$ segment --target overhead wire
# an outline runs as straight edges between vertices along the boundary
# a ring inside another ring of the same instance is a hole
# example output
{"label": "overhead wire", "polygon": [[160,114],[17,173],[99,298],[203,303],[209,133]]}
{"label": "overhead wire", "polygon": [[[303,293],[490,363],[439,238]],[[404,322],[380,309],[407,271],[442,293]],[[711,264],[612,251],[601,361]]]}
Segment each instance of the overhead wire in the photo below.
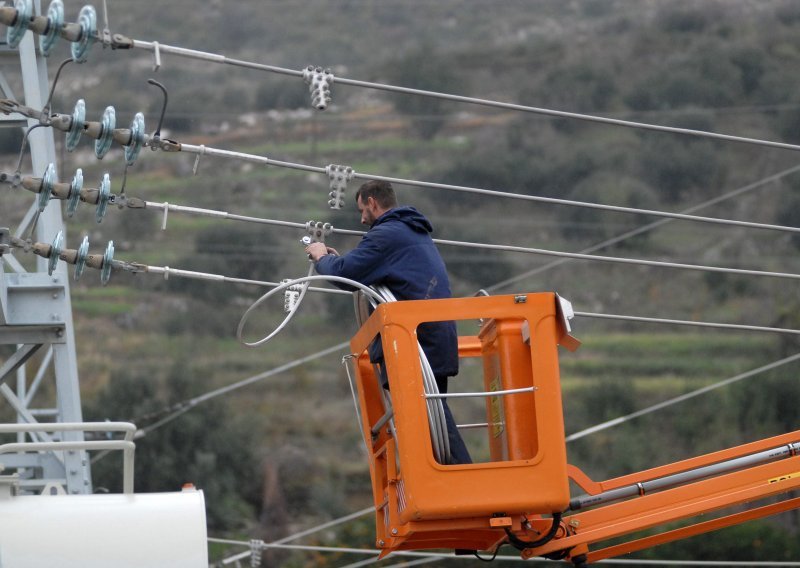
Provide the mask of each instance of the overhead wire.
{"label": "overhead wire", "polygon": [[565,442],[571,442],[603,430],[623,424],[637,418],[680,403],[711,391],[777,368],[793,362],[800,359],[800,353],[784,358],[729,378],[695,390],[631,413],[596,425],[567,436]]}
{"label": "overhead wire", "polygon": [[[800,171],[800,164],[781,171],[754,182],[728,192],[685,209],[681,213],[688,214],[739,196]],[[578,251],[583,254],[588,254],[625,241],[636,236],[642,235],[673,221],[673,219],[662,219],[636,228]],[[491,285],[484,289],[491,291],[502,288],[525,278],[547,271],[570,261],[570,259],[560,259]]]}
{"label": "overhead wire", "polygon": [[[683,322],[679,320],[669,320],[658,318],[643,318],[635,316],[616,316],[609,314],[595,314],[587,312],[578,312],[581,316],[658,323],[671,323],[681,325],[775,332],[797,334],[797,330],[757,326],[704,322]],[[737,196],[796,172],[800,170],[800,166],[795,166],[772,175],[757,182],[752,183],[692,207],[693,210],[706,207]],[[167,267],[150,267],[146,270],[167,275],[172,274],[185,277],[263,285],[277,286],[277,283],[254,281],[180,270]],[[604,246],[611,242],[617,243],[669,222],[671,220],[660,220],[598,244],[597,248]],[[203,214],[207,211],[213,216],[232,218],[236,217],[227,213],[194,208],[147,202],[149,206],[176,208],[173,210],[199,214]],[[162,424],[172,420],[198,403],[194,398],[174,406],[171,417],[167,421],[151,425],[148,430],[151,431]],[[305,224],[277,221],[243,216],[242,220],[286,226],[294,228],[304,228]],[[349,231],[334,228],[333,233],[361,235],[362,231]],[[349,294],[343,291],[324,288],[310,288],[315,291]],[[556,262],[535,270],[540,272],[556,265]],[[242,387],[250,383],[250,378],[239,383]],[[463,244],[453,241],[444,241],[444,244]],[[229,391],[221,391],[217,396]],[[185,403],[191,405],[184,408]],[[505,285],[508,281],[499,283]],[[534,271],[528,271],[527,275]]]}
{"label": "overhead wire", "polygon": [[[709,566],[746,567],[800,567],[800,562],[772,561],[754,561],[662,560],[630,559],[607,559],[594,562],[600,564],[627,566],[696,566],[700,567]],[[307,545],[276,544],[264,543],[263,547],[290,550],[298,550],[314,552],[332,552],[367,555],[375,555],[375,550],[346,547],[338,547]],[[474,561],[474,557],[451,554],[428,552],[394,551],[391,556],[404,557],[428,557],[442,560],[465,561]],[[518,556],[497,556],[496,560],[502,561],[553,564],[552,560],[535,558],[525,559]],[[250,542],[229,539],[209,538],[209,542],[239,546],[251,546]]]}
{"label": "overhead wire", "polygon": [[[725,141],[742,142],[785,149],[798,150],[800,146],[694,130],[646,124],[607,118],[511,104],[420,90],[338,78],[336,83],[425,96],[431,96],[444,99],[535,113],[564,118],[571,118],[621,126],[706,137]],[[203,54],[202,59],[274,72],[302,76],[302,72],[295,72],[274,67],[235,60],[219,56],[212,57],[208,54]],[[163,51],[186,56],[195,56],[201,52],[168,46],[159,46]],[[776,229],[786,229],[772,225],[734,222],[740,226]],[[371,175],[368,179],[383,179],[409,185],[416,185],[408,180],[401,180],[397,178],[380,178]],[[687,268],[695,265],[681,265],[673,263],[658,263],[653,265]],[[598,206],[607,210],[631,212],[626,208],[618,208],[611,206]],[[673,219],[685,218],[670,213],[663,216]],[[135,42],[135,47],[146,48],[145,42]],[[704,222],[721,222],[717,219],[704,218]],[[579,255],[563,256],[567,258],[583,258]],[[644,214],[660,215],[660,212],[648,212]],[[573,204],[563,200],[558,200],[564,205]],[[691,563],[691,565],[709,565],[706,563]],[[157,44],[150,44],[150,48],[157,49]],[[794,563],[783,563],[780,565],[799,565]],[[778,273],[760,273],[764,275],[775,275]],[[736,272],[754,274],[754,271]],[[438,184],[426,185],[422,187],[431,187]],[[452,189],[457,186],[451,186],[444,189]],[[796,231],[800,229],[788,228]],[[729,566],[733,563],[724,563]]]}
{"label": "overhead wire", "polygon": [[[662,217],[687,221],[795,233],[800,233],[800,227],[795,227],[729,219],[700,216],[656,210],[603,204],[494,190],[465,186],[393,177],[366,173],[353,172],[352,178],[364,181],[375,180],[384,181],[395,184],[431,189],[436,189],[482,195],[497,198],[505,198],[556,205],[585,208],[621,213]],[[195,154],[201,154],[305,171],[313,173],[327,174],[326,169],[322,167],[273,159],[265,156],[215,148],[185,144],[180,144],[179,151]],[[153,202],[152,207],[157,206]]]}
{"label": "overhead wire", "polygon": [[[518,105],[511,105],[504,103],[495,103],[483,100],[418,90],[342,79],[338,79],[337,83],[401,92],[418,95],[431,96],[452,100],[518,110],[522,110],[564,118],[576,118],[609,124],[668,132],[697,135],[729,141],[744,142],[787,149],[798,150],[799,146],[777,143],[766,141],[692,130],[657,126],[586,115],[526,107]],[[783,227],[772,225],[734,221],[729,221],[711,218],[701,218],[676,214],[668,214],[661,212],[639,210],[638,212],[650,215],[659,215],[673,219],[698,220],[705,222],[730,224],[734,224],[739,226],[786,230],[790,232],[800,232],[800,229]],[[625,212],[635,212],[630,208],[622,208],[611,206],[603,206],[596,204],[580,204],[585,206],[614,211]],[[395,178],[381,178],[398,183],[405,183],[409,185],[420,185],[413,183],[407,183],[411,180],[402,180]],[[576,202],[570,202],[566,200],[553,200],[549,202],[565,205],[576,205]],[[658,263],[657,265],[688,268],[688,265]],[[594,317],[616,317],[608,315],[580,313],[579,315],[588,315]],[[193,401],[201,402],[208,399],[203,397],[196,397]],[[643,321],[647,318],[639,318],[627,317],[626,319]],[[755,271],[737,271],[737,273],[755,274]],[[442,184],[426,184],[422,187],[442,186]],[[676,323],[675,320],[660,320],[664,323]],[[763,275],[776,275],[779,273],[763,273]],[[370,179],[382,179],[377,176],[370,176]],[[443,189],[453,189],[458,186],[450,186]],[[578,256],[572,255],[566,258],[581,258]],[[186,411],[194,405],[189,405],[181,413]],[[484,193],[489,190],[477,190],[476,192]],[[220,389],[214,392],[222,393],[225,389]],[[233,64],[239,64],[231,60],[226,62]],[[691,565],[708,565],[705,563],[701,564],[693,563]],[[441,241],[446,244],[453,244],[453,242]],[[794,565],[796,564],[782,563],[782,565]],[[291,167],[290,165],[282,164],[286,167]],[[260,67],[266,70],[266,66]],[[796,274],[792,277],[800,277]],[[731,565],[729,562],[723,565]],[[425,556],[431,558],[430,554]],[[355,563],[359,565],[364,563]],[[275,165],[279,165],[276,161]]]}
{"label": "overhead wire", "polygon": [[[726,379],[634,412],[596,425],[567,436],[564,440],[569,443],[604,430],[615,427],[640,417],[686,401],[706,393],[772,370],[796,361],[800,358],[800,353],[798,353]],[[374,507],[369,507],[357,512],[338,519],[332,523],[337,524],[354,519],[374,511]],[[331,523],[327,523],[316,528],[293,535],[287,539],[293,540],[329,527]],[[228,558],[225,563],[244,558],[251,553],[247,552]],[[235,544],[246,544],[248,543],[209,538],[209,542],[225,542]],[[500,557],[496,559],[507,560],[521,560],[517,557]],[[767,563],[758,565],[780,566],[782,564]],[[720,563],[721,566],[736,565],[728,563]],[[450,556],[442,555],[438,558],[451,558]],[[288,540],[274,542],[279,544]],[[652,564],[669,566],[670,564]],[[653,561],[657,562],[670,562],[668,561]],[[613,563],[608,560],[604,563]],[[634,563],[638,561],[630,561]],[[701,566],[705,564],[697,564]]]}
{"label": "overhead wire", "polygon": [[204,402],[256,383],[312,361],[322,358],[333,353],[341,352],[349,347],[349,342],[343,342],[338,344],[297,359],[269,370],[203,394],[172,405],[163,411],[167,415],[154,423],[137,431],[136,438],[140,438],[177,418],[181,415]]}
{"label": "overhead wire", "polygon": [[[799,280],[800,274],[714,266],[630,258],[605,256],[582,253],[574,253],[529,247],[460,241],[436,238],[432,241],[437,244],[467,248],[474,248],[498,251],[521,253],[558,257],[567,259],[646,266],[721,273],[751,276],[759,276]],[[243,221],[286,226],[296,228],[305,228],[305,224],[240,216],[233,216],[225,212],[197,208],[147,202],[148,207],[165,209],[174,208],[178,211],[202,215],[215,216]],[[347,230],[333,228],[331,233],[360,236],[365,233],[361,231]],[[156,272],[156,269],[148,269],[149,272]],[[229,277],[219,277],[224,280]]]}
{"label": "overhead wire", "polygon": [[[497,101],[379,83],[357,80],[336,76],[333,80],[334,85],[345,85],[383,91],[435,98],[449,101],[555,117],[579,120],[608,125],[700,137],[722,141],[748,144],[795,151],[800,150],[798,145],[705,131],[692,129],[650,124],[593,115],[570,112]],[[157,52],[162,52],[203,61],[234,66],[300,78],[304,77],[303,71],[227,57],[223,55],[207,52],[134,39],[133,44],[134,48]]]}

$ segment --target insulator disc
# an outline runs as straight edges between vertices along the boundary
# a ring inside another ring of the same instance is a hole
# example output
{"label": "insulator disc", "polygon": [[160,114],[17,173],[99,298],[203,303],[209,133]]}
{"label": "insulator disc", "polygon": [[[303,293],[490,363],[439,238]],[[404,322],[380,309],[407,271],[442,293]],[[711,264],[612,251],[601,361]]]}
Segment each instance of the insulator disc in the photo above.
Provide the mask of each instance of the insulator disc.
{"label": "insulator disc", "polygon": [[72,56],[76,63],[82,63],[86,61],[89,49],[96,40],[97,28],[97,15],[94,7],[90,5],[86,5],[81,10],[79,14],[78,23],[81,29],[81,35],[79,40],[71,43],[71,50]]}

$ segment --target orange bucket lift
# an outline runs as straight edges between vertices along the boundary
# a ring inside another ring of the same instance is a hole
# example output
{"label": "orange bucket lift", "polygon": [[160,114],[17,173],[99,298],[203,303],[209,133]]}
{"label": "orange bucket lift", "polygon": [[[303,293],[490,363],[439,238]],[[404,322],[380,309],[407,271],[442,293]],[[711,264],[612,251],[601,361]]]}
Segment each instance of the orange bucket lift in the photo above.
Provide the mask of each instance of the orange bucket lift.
{"label": "orange bucket lift", "polygon": [[[724,516],[633,539],[634,533],[676,521],[790,492],[800,486],[800,431],[604,482],[594,482],[579,469],[567,464],[557,346],[574,350],[581,344],[569,335],[568,304],[552,292],[531,294],[381,303],[351,340],[361,425],[368,451],[376,516],[376,544],[384,556],[396,550],[452,549],[458,552],[492,551],[507,543],[519,549],[523,557],[569,558],[577,566],[799,507],[800,498],[788,499]],[[415,333],[420,323],[450,320],[481,320],[479,335],[459,337],[459,358],[481,358],[484,392],[437,394],[427,389]],[[485,399],[489,460],[482,463],[447,465],[442,453],[445,423],[437,414],[437,399],[465,396]],[[374,339],[382,341],[389,391],[383,389],[366,350]],[[576,497],[570,496],[570,479],[587,494]],[[594,545],[615,538],[614,545],[598,549]]]}

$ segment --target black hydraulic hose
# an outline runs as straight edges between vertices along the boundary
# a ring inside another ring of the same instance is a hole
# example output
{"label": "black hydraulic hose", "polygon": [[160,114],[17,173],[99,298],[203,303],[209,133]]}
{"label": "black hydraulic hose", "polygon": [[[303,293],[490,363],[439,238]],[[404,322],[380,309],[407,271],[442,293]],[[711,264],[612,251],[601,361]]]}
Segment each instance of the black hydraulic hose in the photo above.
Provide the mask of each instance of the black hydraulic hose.
{"label": "black hydraulic hose", "polygon": [[553,513],[552,519],[553,521],[548,533],[539,539],[534,541],[526,541],[519,538],[507,527],[505,529],[509,542],[514,547],[521,551],[526,549],[539,547],[551,541],[555,536],[560,526],[562,517],[562,513],[558,512],[559,513]]}

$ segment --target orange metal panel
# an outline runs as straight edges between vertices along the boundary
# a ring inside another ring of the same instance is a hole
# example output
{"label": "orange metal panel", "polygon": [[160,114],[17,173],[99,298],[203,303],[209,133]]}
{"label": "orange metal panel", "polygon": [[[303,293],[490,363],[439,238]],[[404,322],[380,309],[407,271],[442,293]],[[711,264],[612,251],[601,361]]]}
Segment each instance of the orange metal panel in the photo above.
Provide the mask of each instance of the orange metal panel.
{"label": "orange metal panel", "polygon": [[588,560],[591,562],[614,557],[649,548],[673,541],[698,535],[732,526],[746,522],[798,508],[800,508],[800,498],[795,498],[715,519],[621,544],[588,553]]}
{"label": "orange metal panel", "polygon": [[[505,525],[525,540],[535,540],[553,521],[542,516],[567,509],[570,477],[590,495],[665,477],[800,441],[800,431],[717,452],[598,483],[566,462],[557,344],[575,347],[558,315],[554,293],[402,302],[380,305],[351,340],[352,353],[357,354],[356,379],[362,426],[368,448],[376,513],[376,544],[385,554],[400,549],[455,548],[489,550],[505,540]],[[603,505],[565,517],[554,539],[541,547],[523,550],[524,558],[568,549],[574,555],[588,553],[591,560],[610,557],[800,506],[800,499],[789,500],[593,551],[588,547],[650,528],[765,499],[800,488],[800,456],[795,456],[691,482],[643,496]],[[482,357],[486,390],[506,390],[534,386],[534,393],[487,397],[487,422],[502,424],[491,444],[493,462],[445,466],[434,460],[416,340],[416,327],[424,321],[483,319],[485,324],[479,336],[459,337],[460,357]],[[394,415],[394,433],[389,421],[374,436],[370,431],[383,415],[382,389],[364,350],[377,335],[382,341]],[[531,332],[529,344],[522,339],[523,326]]]}
{"label": "orange metal panel", "polygon": [[790,477],[776,484],[769,481],[800,470],[800,455],[795,457],[746,469],[617,503],[605,505],[592,510],[565,517],[564,521],[575,528],[576,534],[547,544],[534,551],[538,555],[571,547],[578,544],[591,544],[682,519],[686,519],[705,513],[791,491],[800,487],[800,477]]}
{"label": "orange metal panel", "polygon": [[[800,430],[711,453],[666,465],[600,482],[592,482],[583,473],[572,475],[579,469],[571,465],[570,476],[590,494],[595,494],[591,489],[605,491],[634,484],[640,482],[670,475],[725,461],[794,442],[800,439]],[[584,488],[582,484],[587,480],[594,484]]]}
{"label": "orange metal panel", "polygon": [[[373,441],[367,431],[382,415],[377,382],[364,354],[359,358],[357,381],[365,431],[372,451],[371,464],[379,546],[385,549],[449,547],[470,548],[479,543],[482,550],[502,539],[505,533],[489,524],[495,513],[506,516],[559,511],[566,507],[569,499],[558,365],[557,345],[565,334],[557,318],[554,293],[403,302],[380,305],[351,340],[352,352],[361,354],[377,334],[381,336],[396,426],[395,439],[384,439],[384,431]],[[506,396],[500,401],[506,414],[509,435],[506,461],[460,465],[441,465],[434,460],[416,341],[416,327],[422,322],[493,318],[497,339],[493,348],[473,337],[460,338],[460,356],[485,356],[496,347],[500,377],[500,390],[536,385],[536,392]],[[530,346],[522,342],[520,328],[526,320],[532,333]]]}

